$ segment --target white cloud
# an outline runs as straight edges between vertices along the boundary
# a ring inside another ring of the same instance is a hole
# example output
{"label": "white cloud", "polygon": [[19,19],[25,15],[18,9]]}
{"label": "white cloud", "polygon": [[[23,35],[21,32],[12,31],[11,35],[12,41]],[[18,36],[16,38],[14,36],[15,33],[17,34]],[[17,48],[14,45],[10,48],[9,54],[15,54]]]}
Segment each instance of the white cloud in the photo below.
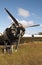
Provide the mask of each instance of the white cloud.
{"label": "white cloud", "polygon": [[42,27],[42,24],[40,24],[40,27]]}
{"label": "white cloud", "polygon": [[22,8],[19,8],[18,10],[18,14],[23,17],[29,17],[30,15],[29,11],[26,10]]}
{"label": "white cloud", "polygon": [[[19,22],[17,23],[21,23],[23,26],[24,27],[26,28],[35,24],[33,23],[35,22],[31,21],[21,20],[15,19]],[[12,21],[11,17],[8,16],[8,17],[13,23],[13,19]]]}
{"label": "white cloud", "polygon": [[21,20],[20,22],[19,20],[17,21],[23,25],[23,27],[28,27],[34,25],[34,22],[32,21]]}

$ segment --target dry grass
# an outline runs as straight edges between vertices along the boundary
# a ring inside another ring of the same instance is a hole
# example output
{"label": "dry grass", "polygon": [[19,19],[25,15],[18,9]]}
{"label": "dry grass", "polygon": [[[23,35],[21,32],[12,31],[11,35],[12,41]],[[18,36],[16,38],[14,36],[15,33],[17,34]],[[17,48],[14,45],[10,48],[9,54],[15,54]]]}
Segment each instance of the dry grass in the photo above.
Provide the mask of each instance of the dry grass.
{"label": "dry grass", "polygon": [[42,65],[42,43],[38,42],[40,43],[34,42],[26,44],[24,44],[20,45],[22,44],[20,44],[17,52],[16,53],[14,49],[14,52],[11,54],[7,53],[3,54],[0,47],[0,65]]}

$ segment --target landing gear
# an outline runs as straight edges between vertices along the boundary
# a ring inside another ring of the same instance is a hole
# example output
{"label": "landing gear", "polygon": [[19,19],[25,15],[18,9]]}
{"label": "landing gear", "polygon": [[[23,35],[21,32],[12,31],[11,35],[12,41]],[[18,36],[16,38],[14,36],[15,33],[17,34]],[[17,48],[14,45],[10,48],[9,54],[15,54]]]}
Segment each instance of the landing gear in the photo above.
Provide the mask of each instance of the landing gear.
{"label": "landing gear", "polygon": [[8,53],[6,52],[10,53],[13,53],[13,45],[9,45],[9,46],[3,48],[3,53]]}

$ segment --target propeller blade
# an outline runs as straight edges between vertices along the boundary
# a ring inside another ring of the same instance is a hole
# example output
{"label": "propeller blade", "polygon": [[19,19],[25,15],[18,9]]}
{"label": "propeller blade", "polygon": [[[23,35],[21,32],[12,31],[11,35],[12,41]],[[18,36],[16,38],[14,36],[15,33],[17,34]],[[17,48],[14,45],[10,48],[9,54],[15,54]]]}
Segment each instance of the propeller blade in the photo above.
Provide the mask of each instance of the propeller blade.
{"label": "propeller blade", "polygon": [[9,11],[5,8],[5,10],[11,18],[15,23],[15,24],[19,26],[19,23],[18,22]]}
{"label": "propeller blade", "polygon": [[40,26],[40,24],[35,25],[30,26],[28,27],[33,27]]}

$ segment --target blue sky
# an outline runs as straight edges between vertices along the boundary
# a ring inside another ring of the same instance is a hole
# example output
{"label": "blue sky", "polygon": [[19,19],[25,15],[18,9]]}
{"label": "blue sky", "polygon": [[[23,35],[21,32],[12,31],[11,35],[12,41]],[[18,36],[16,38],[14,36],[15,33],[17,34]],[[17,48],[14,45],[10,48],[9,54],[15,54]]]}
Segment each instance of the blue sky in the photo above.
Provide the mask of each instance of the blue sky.
{"label": "blue sky", "polygon": [[6,8],[12,13],[14,17],[20,21],[24,21],[24,25],[26,21],[27,22],[29,26],[29,22],[32,26],[32,24],[41,24],[41,26],[37,27],[30,28],[26,28],[26,32],[24,33],[29,34],[35,34],[41,32],[42,32],[42,0],[0,0],[0,32],[2,32],[11,24],[11,20],[9,20],[8,15],[5,11],[4,8]]}

